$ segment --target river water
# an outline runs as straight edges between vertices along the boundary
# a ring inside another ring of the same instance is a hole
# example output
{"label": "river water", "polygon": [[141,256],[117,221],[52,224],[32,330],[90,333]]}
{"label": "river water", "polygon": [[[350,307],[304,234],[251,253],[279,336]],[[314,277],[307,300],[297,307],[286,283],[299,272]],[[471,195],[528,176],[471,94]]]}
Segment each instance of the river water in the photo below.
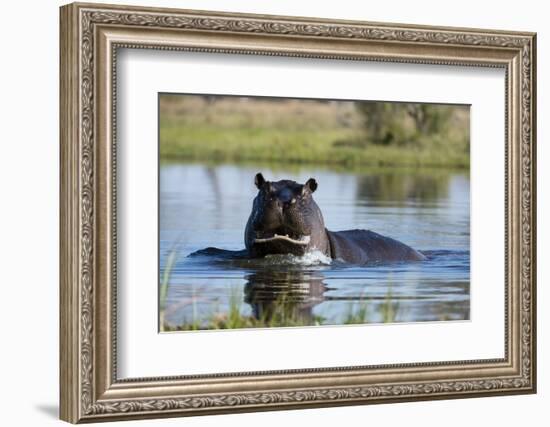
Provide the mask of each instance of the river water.
{"label": "river water", "polygon": [[[160,290],[161,324],[168,328],[195,329],[283,326],[335,325],[351,323],[365,323],[467,320],[470,315],[470,183],[468,173],[420,169],[366,169],[356,172],[309,167],[283,169],[269,166],[215,165],[180,163],[162,163],[160,171]],[[253,183],[255,174],[261,171],[268,180],[291,179],[301,183],[314,176],[319,185],[314,197],[322,212],[327,228],[334,231],[357,228],[369,229],[404,242],[427,255],[427,261],[363,266],[346,265],[315,252],[304,257],[282,256],[253,260],[241,257],[228,257],[225,252],[214,252],[192,257],[188,255],[208,247],[237,251],[244,249],[244,230],[257,190]]]}

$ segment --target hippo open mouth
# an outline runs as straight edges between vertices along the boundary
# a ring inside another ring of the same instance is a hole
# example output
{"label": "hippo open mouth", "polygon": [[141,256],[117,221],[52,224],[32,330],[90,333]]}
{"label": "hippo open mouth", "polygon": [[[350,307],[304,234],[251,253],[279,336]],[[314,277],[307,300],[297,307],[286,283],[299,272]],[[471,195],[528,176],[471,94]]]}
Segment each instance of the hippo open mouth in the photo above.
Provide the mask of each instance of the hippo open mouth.
{"label": "hippo open mouth", "polygon": [[253,243],[262,244],[280,242],[282,243],[285,242],[297,245],[302,245],[306,246],[310,243],[311,237],[310,235],[297,236],[293,236],[288,234],[279,234],[275,233],[271,235],[267,235],[261,238],[255,238]]}

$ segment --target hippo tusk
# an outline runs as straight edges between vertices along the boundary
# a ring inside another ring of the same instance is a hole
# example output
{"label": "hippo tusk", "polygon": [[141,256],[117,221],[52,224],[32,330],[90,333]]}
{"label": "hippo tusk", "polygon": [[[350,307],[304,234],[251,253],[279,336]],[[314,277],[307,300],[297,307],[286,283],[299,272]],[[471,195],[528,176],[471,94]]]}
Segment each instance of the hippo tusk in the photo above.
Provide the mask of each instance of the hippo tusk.
{"label": "hippo tusk", "polygon": [[266,238],[257,238],[253,241],[256,243],[267,243],[277,241],[287,241],[294,244],[301,245],[308,245],[311,239],[310,235],[303,236],[299,239],[294,239],[286,235],[282,235],[274,234],[274,236]]}

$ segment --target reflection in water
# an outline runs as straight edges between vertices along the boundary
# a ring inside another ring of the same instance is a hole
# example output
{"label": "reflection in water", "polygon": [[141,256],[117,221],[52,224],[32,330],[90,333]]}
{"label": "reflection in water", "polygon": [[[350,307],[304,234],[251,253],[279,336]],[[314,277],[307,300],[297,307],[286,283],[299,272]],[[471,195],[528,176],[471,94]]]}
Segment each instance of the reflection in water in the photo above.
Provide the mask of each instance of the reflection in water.
{"label": "reflection in water", "polygon": [[247,282],[244,288],[244,301],[251,305],[253,316],[258,320],[267,324],[309,325],[314,323],[315,317],[313,313],[313,307],[323,301],[326,287],[322,280],[324,276],[311,272],[291,271],[265,271],[253,273],[246,276]]}
{"label": "reflection in water", "polygon": [[381,173],[373,175],[364,175],[357,178],[357,198],[362,199],[380,201],[394,201],[400,203],[409,200],[429,201],[448,198],[449,180],[450,176],[448,174],[426,173],[411,174],[395,173]]}
{"label": "reflection in water", "polygon": [[[198,329],[328,325],[363,323],[463,320],[470,318],[470,231],[469,178],[467,174],[424,170],[409,171],[367,170],[357,173],[311,169],[284,170],[231,165],[207,166],[196,164],[175,163],[161,166],[160,178],[160,278],[164,274],[169,253],[178,246],[177,260],[171,269],[162,306],[166,308],[163,319],[168,329]],[[255,261],[243,256],[243,234],[256,191],[252,178],[260,170],[271,180],[287,178],[302,182],[314,176],[319,184],[315,198],[323,213],[327,227],[332,230],[359,228],[369,229],[402,241],[424,252],[429,258],[425,262],[362,266],[345,265],[331,259],[290,257],[269,257]],[[218,247],[223,251],[204,251],[194,256],[187,255],[208,247]]]}

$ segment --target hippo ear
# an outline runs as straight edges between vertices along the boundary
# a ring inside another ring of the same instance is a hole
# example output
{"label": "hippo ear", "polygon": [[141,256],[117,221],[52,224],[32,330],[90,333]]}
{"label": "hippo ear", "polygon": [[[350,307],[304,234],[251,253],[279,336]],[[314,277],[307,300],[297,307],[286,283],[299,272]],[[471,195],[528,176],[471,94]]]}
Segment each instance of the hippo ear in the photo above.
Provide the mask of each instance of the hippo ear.
{"label": "hippo ear", "polygon": [[318,185],[315,179],[314,178],[310,178],[304,185],[303,190],[304,191],[307,189],[309,189],[310,193],[312,193],[317,189]]}
{"label": "hippo ear", "polygon": [[264,185],[266,181],[261,173],[257,173],[255,177],[255,184],[258,189],[261,189],[263,185]]}

